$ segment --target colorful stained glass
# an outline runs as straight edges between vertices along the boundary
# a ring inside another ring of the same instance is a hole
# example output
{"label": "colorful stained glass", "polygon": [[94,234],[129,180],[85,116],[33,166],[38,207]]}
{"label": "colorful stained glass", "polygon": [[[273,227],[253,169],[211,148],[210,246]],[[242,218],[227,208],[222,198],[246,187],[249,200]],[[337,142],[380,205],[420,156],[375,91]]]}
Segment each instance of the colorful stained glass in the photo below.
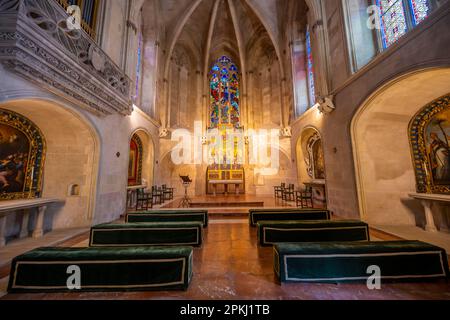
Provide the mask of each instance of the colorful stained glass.
{"label": "colorful stained glass", "polygon": [[405,13],[405,8],[402,0],[377,0],[377,4],[380,10],[381,18],[381,30],[383,46],[385,49],[394,43],[407,32],[407,23]]}
{"label": "colorful stained glass", "polygon": [[307,60],[308,84],[308,88],[309,92],[310,102],[311,105],[315,104],[316,101],[315,96],[315,91],[314,72],[314,68],[312,52],[311,40],[309,28],[307,28],[306,37]]}
{"label": "colorful stained glass", "polygon": [[135,95],[134,100],[135,98],[135,103],[138,99],[139,95],[140,84],[141,72],[142,50],[142,33],[139,33],[138,42],[137,62],[136,69],[136,80]]}
{"label": "colorful stained glass", "polygon": [[210,124],[211,128],[216,128],[221,124],[229,124],[236,128],[240,128],[240,114],[239,101],[240,97],[239,86],[239,78],[238,69],[231,59],[225,56],[224,56],[216,61],[210,72],[210,95],[211,103]]}
{"label": "colorful stained glass", "polygon": [[428,16],[430,9],[429,0],[409,0],[411,5],[413,18],[414,22],[414,25],[418,25],[420,23]]}

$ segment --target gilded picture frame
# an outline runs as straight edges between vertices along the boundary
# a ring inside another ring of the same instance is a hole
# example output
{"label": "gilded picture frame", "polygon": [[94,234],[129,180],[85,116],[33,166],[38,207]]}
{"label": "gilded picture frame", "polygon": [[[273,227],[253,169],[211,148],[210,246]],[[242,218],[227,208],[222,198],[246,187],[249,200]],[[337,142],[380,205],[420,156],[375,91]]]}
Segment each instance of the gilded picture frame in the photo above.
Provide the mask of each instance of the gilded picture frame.
{"label": "gilded picture frame", "polygon": [[0,200],[6,200],[29,199],[41,197],[42,191],[43,172],[46,148],[46,143],[43,134],[35,124],[24,116],[9,110],[4,109],[0,109],[0,175],[2,176],[0,180]]}

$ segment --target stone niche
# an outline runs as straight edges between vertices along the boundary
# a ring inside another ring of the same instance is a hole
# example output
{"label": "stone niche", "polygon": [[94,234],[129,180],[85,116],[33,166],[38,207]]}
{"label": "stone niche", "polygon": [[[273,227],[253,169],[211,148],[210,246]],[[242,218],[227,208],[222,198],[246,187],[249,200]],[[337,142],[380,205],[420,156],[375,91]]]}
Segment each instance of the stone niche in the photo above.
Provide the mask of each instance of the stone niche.
{"label": "stone niche", "polygon": [[[34,186],[32,198],[59,199],[61,203],[49,205],[45,213],[43,228],[46,231],[68,228],[85,227],[90,225],[93,220],[99,155],[98,139],[92,126],[79,116],[55,103],[41,100],[16,100],[0,105],[1,110],[5,113],[16,114],[34,124],[45,142],[44,146],[41,166],[35,166],[34,173],[27,169],[26,180],[30,182],[30,176],[39,177],[39,185]],[[16,214],[8,215],[6,223],[6,238],[12,238],[17,237],[20,231],[23,220],[23,213],[19,210]],[[22,198],[30,198],[28,191]],[[34,222],[32,217],[29,224],[30,228]]]}

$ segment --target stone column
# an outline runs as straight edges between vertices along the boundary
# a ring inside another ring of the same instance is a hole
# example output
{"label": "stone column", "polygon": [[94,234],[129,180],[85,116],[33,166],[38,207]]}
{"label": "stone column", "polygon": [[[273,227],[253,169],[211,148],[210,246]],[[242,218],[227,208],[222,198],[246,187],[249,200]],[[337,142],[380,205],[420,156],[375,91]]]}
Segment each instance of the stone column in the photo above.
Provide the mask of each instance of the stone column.
{"label": "stone column", "polygon": [[36,225],[35,229],[32,234],[32,237],[35,238],[39,238],[43,236],[43,232],[44,216],[45,212],[47,208],[46,206],[42,206],[37,208],[37,214]]}
{"label": "stone column", "polygon": [[0,247],[4,247],[6,244],[5,235],[6,237],[6,216],[0,216]]}
{"label": "stone column", "polygon": [[29,216],[30,212],[29,209],[24,209],[23,211],[22,209],[23,215],[21,229],[19,237],[20,239],[25,238],[29,236],[29,228],[28,230]]}
{"label": "stone column", "polygon": [[437,232],[437,229],[434,220],[432,210],[432,201],[426,200],[422,200],[421,202],[424,207],[425,211],[426,224],[425,229],[426,231],[433,232]]}
{"label": "stone column", "polygon": [[330,80],[329,76],[330,72],[329,68],[330,60],[328,45],[327,30],[326,21],[323,20],[322,8],[320,8],[320,12],[313,13],[311,12],[308,20],[310,21],[310,31],[312,46],[315,69],[315,76],[316,96],[325,96],[329,95],[330,89]]}

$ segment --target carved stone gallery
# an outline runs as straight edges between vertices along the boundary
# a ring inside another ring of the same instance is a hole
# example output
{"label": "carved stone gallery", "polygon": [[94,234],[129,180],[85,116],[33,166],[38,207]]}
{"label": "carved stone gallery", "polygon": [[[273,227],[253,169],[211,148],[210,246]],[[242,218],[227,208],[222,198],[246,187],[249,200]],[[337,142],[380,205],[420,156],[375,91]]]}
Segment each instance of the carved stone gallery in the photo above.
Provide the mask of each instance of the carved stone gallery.
{"label": "carved stone gallery", "polygon": [[[450,0],[0,0],[0,300],[45,299],[247,300],[446,299],[450,296],[448,255],[450,247]],[[369,284],[371,278],[381,282],[380,287]]]}

